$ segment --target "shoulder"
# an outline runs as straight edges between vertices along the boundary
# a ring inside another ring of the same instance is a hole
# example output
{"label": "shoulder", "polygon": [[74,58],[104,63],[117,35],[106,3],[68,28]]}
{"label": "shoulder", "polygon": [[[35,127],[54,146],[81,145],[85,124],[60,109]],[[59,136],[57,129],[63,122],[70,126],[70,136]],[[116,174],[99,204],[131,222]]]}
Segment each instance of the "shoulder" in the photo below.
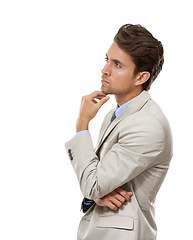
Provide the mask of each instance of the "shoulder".
{"label": "shoulder", "polygon": [[141,127],[144,128],[157,130],[155,129],[165,129],[165,127],[167,127],[168,122],[164,114],[158,104],[154,102],[154,101],[150,99],[139,111],[137,111],[134,113],[125,117],[123,121],[123,127],[126,125],[135,128]]}
{"label": "shoulder", "polygon": [[145,139],[149,142],[158,141],[163,143],[165,139],[166,133],[171,130],[170,129],[169,124],[164,114],[158,104],[157,104],[152,100],[150,99],[141,109],[133,114],[129,115],[123,120],[121,125],[120,126],[120,137],[124,136],[130,139],[132,138]]}
{"label": "shoulder", "polygon": [[166,117],[161,108],[154,100],[150,99],[141,111],[139,111],[139,116],[140,114],[142,119],[143,118],[145,123],[150,125],[151,127],[152,128],[156,130],[157,129],[161,128],[163,131],[164,132],[170,131],[170,126],[168,121]]}

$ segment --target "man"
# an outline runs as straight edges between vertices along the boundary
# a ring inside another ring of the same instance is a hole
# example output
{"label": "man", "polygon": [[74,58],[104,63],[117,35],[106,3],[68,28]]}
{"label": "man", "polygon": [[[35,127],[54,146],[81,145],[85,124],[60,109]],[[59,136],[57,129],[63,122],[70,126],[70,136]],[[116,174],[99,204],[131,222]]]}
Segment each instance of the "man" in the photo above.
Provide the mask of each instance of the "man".
{"label": "man", "polygon": [[[155,240],[157,231],[154,213],[154,206],[156,195],[166,175],[172,155],[172,138],[170,128],[167,120],[159,107],[151,98],[148,91],[152,83],[156,78],[161,70],[164,61],[162,44],[152,36],[152,34],[140,25],[134,25],[128,24],[121,27],[115,37],[113,42],[106,55],[106,64],[102,71],[101,91],[96,91],[82,98],[79,116],[77,122],[76,128],[77,132],[76,136],[65,145],[70,159],[78,179],[82,192],[85,197],[82,204],[83,210],[85,214],[80,222],[77,239],[80,240],[119,240]],[[108,94],[114,94],[117,104],[117,108],[111,111],[106,116],[102,125],[96,149],[93,148],[91,137],[88,130],[90,120],[95,116],[100,108],[109,98]]]}

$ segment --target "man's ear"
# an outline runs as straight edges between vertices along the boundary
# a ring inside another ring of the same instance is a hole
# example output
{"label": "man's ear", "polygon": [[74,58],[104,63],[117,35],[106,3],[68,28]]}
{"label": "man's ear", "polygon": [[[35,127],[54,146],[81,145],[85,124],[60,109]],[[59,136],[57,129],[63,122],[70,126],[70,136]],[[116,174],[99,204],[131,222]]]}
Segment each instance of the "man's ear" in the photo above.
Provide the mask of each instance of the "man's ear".
{"label": "man's ear", "polygon": [[136,86],[138,86],[144,84],[150,77],[150,73],[146,71],[142,72],[139,72],[136,77],[135,87]]}

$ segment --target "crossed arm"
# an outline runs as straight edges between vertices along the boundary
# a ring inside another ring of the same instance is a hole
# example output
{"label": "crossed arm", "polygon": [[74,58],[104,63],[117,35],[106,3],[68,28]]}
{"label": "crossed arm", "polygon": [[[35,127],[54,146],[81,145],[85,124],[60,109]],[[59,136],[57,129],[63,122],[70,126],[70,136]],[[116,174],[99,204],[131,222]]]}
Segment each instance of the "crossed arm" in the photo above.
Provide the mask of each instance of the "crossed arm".
{"label": "crossed arm", "polygon": [[[94,118],[101,106],[109,100],[109,97],[104,94],[104,93],[99,91],[95,91],[89,95],[82,98],[79,115],[76,126],[76,131],[78,132],[84,130],[88,130],[88,126],[91,119]],[[118,210],[116,209],[122,206],[122,205],[125,201],[129,201],[131,196],[132,196],[132,192],[127,192],[120,188],[118,188],[113,191],[102,198],[100,199],[96,199],[94,200],[97,205],[102,206],[106,206],[113,210]],[[97,98],[100,101],[96,101]]]}
{"label": "crossed arm", "polygon": [[122,206],[122,205],[125,201],[129,201],[131,196],[133,195],[132,192],[127,192],[120,188],[118,188],[116,189],[102,198],[100,199],[96,199],[94,200],[97,205],[100,206],[106,206],[113,210],[116,210]]}

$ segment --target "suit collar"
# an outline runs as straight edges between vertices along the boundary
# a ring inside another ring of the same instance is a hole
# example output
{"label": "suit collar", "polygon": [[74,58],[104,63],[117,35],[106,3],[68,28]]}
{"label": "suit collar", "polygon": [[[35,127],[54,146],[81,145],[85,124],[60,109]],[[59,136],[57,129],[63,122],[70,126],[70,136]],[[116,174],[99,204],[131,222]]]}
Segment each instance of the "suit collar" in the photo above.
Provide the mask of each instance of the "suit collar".
{"label": "suit collar", "polygon": [[140,110],[146,103],[150,98],[151,100],[151,98],[150,94],[146,91],[142,91],[138,96],[136,96],[133,100],[123,111],[115,120],[123,119],[124,118],[131,114],[132,114]]}
{"label": "suit collar", "polygon": [[115,116],[118,117],[125,108],[137,97],[135,97],[133,98],[122,105],[120,107],[117,103],[117,106],[115,112]]}
{"label": "suit collar", "polygon": [[134,113],[140,110],[147,102],[151,98],[150,94],[146,91],[143,91],[128,105],[114,121],[110,124],[110,121],[113,113],[115,109],[112,110],[106,117],[104,121],[99,135],[99,139],[96,147],[96,151],[97,151],[105,140],[106,138],[117,125],[120,122],[125,118]]}

